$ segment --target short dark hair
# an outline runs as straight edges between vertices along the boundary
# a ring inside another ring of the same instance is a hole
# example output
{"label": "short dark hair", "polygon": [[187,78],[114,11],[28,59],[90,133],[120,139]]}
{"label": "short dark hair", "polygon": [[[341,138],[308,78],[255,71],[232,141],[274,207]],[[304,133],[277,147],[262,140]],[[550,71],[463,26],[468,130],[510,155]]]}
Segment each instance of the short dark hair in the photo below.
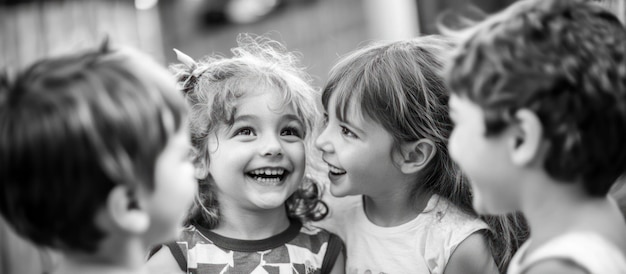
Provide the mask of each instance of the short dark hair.
{"label": "short dark hair", "polygon": [[112,51],[106,46],[99,50],[42,60],[34,64],[11,80],[4,76],[0,82],[0,204],[0,211],[18,232],[39,245],[79,251],[93,252],[97,250],[99,241],[106,236],[95,224],[94,216],[105,204],[110,191],[117,185],[127,185],[131,189],[140,185],[151,191],[154,186],[154,167],[157,159],[171,137],[181,126],[185,118],[186,108],[182,97],[177,94],[173,77],[171,89],[160,85],[151,79],[138,55],[124,50]]}
{"label": "short dark hair", "polygon": [[583,181],[586,192],[593,196],[605,196],[626,166],[626,81],[626,31],[617,18],[610,12],[601,7],[584,1],[560,0],[520,1],[500,14],[478,25],[461,45],[446,72],[452,92],[467,98],[483,108],[488,136],[496,135],[515,122],[514,115],[517,110],[525,108],[537,114],[543,126],[544,137],[549,143],[547,155],[543,165],[550,176],[561,181]]}

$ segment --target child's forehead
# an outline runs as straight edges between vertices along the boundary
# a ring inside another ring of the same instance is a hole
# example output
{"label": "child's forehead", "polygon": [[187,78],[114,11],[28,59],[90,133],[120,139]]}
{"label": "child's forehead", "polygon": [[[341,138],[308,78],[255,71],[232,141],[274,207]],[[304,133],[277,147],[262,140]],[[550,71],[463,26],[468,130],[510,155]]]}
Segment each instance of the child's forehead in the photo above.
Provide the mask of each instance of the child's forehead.
{"label": "child's forehead", "polygon": [[237,99],[234,105],[232,115],[234,119],[241,116],[251,116],[255,117],[264,113],[267,114],[273,114],[286,117],[294,117],[301,121],[301,118],[292,99],[287,96],[286,92],[276,87],[260,87],[241,94]]}

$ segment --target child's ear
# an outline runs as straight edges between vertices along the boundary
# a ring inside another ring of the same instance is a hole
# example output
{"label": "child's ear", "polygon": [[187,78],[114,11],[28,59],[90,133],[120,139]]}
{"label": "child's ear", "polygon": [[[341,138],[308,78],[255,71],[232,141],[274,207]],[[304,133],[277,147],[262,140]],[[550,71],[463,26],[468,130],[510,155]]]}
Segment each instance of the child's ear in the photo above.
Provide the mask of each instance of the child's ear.
{"label": "child's ear", "polygon": [[510,141],[509,142],[509,146],[511,149],[511,157],[514,164],[521,166],[525,166],[531,164],[537,157],[541,149],[543,137],[543,130],[541,121],[535,113],[527,109],[520,109],[514,114],[518,122],[516,128]]}
{"label": "child's ear", "polygon": [[114,225],[125,231],[135,234],[142,234],[148,230],[150,223],[150,216],[145,207],[145,197],[141,197],[138,192],[141,190],[133,190],[126,186],[118,185],[112,189],[108,196],[106,209],[109,216]]}
{"label": "child's ear", "polygon": [[405,174],[411,174],[419,171],[426,167],[437,151],[435,143],[431,140],[426,138],[424,138],[417,141],[403,143],[400,147],[401,158],[397,161],[400,166],[400,170]]}

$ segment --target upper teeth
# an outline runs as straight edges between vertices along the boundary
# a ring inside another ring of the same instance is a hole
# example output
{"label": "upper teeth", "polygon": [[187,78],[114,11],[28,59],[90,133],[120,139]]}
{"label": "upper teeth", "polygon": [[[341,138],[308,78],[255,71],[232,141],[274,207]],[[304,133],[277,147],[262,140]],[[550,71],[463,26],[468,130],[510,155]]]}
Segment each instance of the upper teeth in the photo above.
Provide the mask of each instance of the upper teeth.
{"label": "upper teeth", "polygon": [[343,170],[331,165],[329,165],[329,170],[334,173],[341,173],[345,172]]}
{"label": "upper teeth", "polygon": [[255,175],[283,175],[283,174],[285,170],[281,168],[263,168],[261,169],[257,169],[250,172],[254,174]]}

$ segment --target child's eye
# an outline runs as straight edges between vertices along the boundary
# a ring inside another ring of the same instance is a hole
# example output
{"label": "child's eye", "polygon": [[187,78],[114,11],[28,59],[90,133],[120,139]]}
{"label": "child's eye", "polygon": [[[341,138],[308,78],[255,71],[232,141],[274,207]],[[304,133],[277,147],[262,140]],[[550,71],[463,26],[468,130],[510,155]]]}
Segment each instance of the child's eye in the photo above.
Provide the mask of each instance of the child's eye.
{"label": "child's eye", "polygon": [[253,129],[248,127],[244,127],[236,130],[234,136],[238,136],[239,135],[244,136],[248,136],[255,135],[254,131]]}
{"label": "child's eye", "polygon": [[304,137],[303,136],[302,132],[299,128],[293,127],[287,127],[282,130],[280,135],[283,136],[294,136],[300,138]]}
{"label": "child's eye", "polygon": [[347,137],[354,138],[358,138],[358,136],[352,132],[352,131],[347,128],[343,126],[341,126],[341,131],[342,135],[343,135]]}

